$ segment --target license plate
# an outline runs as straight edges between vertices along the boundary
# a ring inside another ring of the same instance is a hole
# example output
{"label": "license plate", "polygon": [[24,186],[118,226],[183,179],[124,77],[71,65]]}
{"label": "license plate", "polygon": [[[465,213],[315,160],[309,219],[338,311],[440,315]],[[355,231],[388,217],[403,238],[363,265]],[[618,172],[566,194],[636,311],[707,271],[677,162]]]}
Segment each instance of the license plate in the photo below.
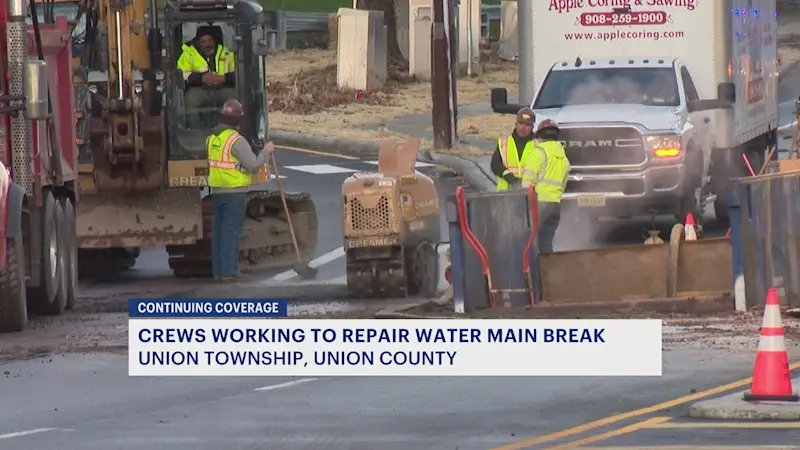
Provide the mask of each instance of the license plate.
{"label": "license plate", "polygon": [[606,202],[606,197],[603,195],[588,195],[584,196],[578,196],[578,206],[605,206]]}

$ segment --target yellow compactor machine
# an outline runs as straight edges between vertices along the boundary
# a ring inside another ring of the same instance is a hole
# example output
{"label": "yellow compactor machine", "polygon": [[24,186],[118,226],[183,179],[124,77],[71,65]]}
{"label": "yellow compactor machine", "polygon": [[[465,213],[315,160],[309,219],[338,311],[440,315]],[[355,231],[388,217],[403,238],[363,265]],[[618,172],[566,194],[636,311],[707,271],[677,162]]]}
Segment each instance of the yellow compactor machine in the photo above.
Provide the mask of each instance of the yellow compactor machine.
{"label": "yellow compactor machine", "polygon": [[[47,8],[43,18],[63,14],[73,22],[74,78],[76,101],[78,105],[79,197],[77,216],[80,272],[85,275],[103,274],[132,267],[141,247],[166,246],[170,266],[176,276],[210,276],[210,236],[213,222],[210,196],[207,189],[207,166],[205,140],[218,123],[218,104],[191,111],[184,106],[185,79],[176,66],[184,44],[191,39],[199,26],[213,26],[217,39],[236,54],[236,95],[244,106],[246,120],[240,133],[255,147],[260,149],[267,136],[266,67],[268,15],[257,2],[246,0],[172,0],[163,5],[155,0],[94,0],[68,1],[58,0]],[[296,259],[288,225],[279,194],[266,188],[268,168],[254,183],[247,205],[247,217],[240,249],[242,271],[292,266]],[[317,238],[317,219],[314,202],[304,192],[286,195],[302,255],[307,260],[314,254]],[[199,114],[202,125],[189,127],[188,114]]]}
{"label": "yellow compactor machine", "polygon": [[346,253],[347,283],[351,295],[359,297],[377,297],[434,296],[437,292],[439,272],[439,260],[437,248],[441,235],[438,194],[433,179],[415,170],[416,158],[420,143],[420,139],[412,139],[400,144],[385,143],[380,146],[378,173],[356,173],[345,180],[342,188],[344,249]]}

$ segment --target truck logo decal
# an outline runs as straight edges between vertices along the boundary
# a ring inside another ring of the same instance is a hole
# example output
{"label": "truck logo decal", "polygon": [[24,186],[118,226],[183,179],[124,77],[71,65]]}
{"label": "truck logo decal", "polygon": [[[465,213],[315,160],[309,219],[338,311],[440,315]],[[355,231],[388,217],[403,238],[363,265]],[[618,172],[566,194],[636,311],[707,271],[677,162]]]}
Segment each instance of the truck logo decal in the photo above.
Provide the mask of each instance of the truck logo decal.
{"label": "truck logo decal", "polygon": [[583,141],[579,140],[561,141],[561,143],[564,147],[571,148],[591,148],[589,147],[598,148],[629,147],[638,147],[642,146],[642,142],[637,139],[618,139],[614,140],[587,140]]}

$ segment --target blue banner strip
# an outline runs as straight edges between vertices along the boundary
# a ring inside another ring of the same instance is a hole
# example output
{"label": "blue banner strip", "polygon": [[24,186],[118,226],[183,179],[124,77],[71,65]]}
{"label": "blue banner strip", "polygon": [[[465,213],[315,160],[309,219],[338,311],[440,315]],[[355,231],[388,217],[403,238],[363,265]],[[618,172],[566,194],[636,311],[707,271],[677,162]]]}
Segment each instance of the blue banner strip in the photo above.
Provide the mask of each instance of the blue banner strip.
{"label": "blue banner strip", "polygon": [[288,300],[282,299],[196,299],[162,298],[158,299],[129,299],[129,318],[221,318],[244,317],[254,318],[273,317],[286,317],[288,313]]}

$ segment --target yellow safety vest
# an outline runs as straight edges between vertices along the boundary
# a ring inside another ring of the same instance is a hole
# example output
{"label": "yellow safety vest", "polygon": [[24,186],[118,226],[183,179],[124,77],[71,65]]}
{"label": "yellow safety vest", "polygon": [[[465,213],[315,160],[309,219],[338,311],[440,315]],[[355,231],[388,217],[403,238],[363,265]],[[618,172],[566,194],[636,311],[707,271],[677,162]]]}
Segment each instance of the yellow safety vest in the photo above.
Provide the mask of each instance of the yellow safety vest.
{"label": "yellow safety vest", "polygon": [[[191,45],[183,44],[182,48],[183,52],[179,58],[176,66],[182,73],[185,81],[193,73],[198,72],[203,73],[209,71],[207,60],[200,53],[195,46]],[[219,75],[224,75],[227,73],[234,72],[235,68],[235,54],[222,45],[218,45],[216,49],[215,60],[215,67],[213,72]]]}
{"label": "yellow safety vest", "polygon": [[208,183],[210,187],[223,188],[230,188],[249,187],[251,184],[251,174],[247,172],[242,171],[237,159],[232,152],[233,147],[238,138],[243,137],[235,130],[231,129],[227,129],[207,137],[207,142],[209,169]]}
{"label": "yellow safety vest", "polygon": [[[520,159],[514,138],[510,136],[505,139],[498,139],[498,146],[503,164],[506,169],[503,173],[511,173],[519,178],[522,170],[521,160],[525,160],[526,155],[532,150],[535,145],[535,141],[531,140],[527,142],[522,154],[522,158]],[[502,177],[498,177],[497,187],[497,191],[505,191],[509,190],[510,186]]]}
{"label": "yellow safety vest", "polygon": [[[520,161],[516,162],[516,149],[513,138],[508,138],[508,146],[507,156],[512,163],[516,163],[516,172],[511,172],[521,178],[521,184],[524,189],[531,185],[536,185],[537,201],[544,202],[559,203],[565,190],[570,169],[570,164],[566,156],[562,158],[555,158],[554,155],[563,154],[564,150],[560,143],[556,141],[548,141],[535,144],[531,141],[527,144]],[[498,191],[508,190],[508,184],[499,177],[498,182]]]}

